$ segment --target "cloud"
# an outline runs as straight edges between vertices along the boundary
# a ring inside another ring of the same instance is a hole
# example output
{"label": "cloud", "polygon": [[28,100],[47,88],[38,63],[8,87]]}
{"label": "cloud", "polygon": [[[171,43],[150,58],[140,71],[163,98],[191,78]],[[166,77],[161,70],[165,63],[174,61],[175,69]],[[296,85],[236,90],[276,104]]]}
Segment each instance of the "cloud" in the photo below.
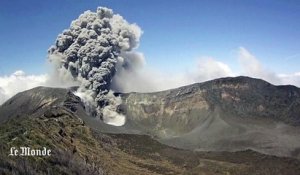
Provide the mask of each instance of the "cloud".
{"label": "cloud", "polygon": [[263,79],[267,81],[276,85],[289,84],[300,86],[300,73],[286,74],[276,74],[276,73],[266,69],[256,57],[243,47],[238,48],[238,53],[236,59],[241,69],[241,72],[236,72],[231,69],[227,64],[220,61],[214,58],[210,57],[201,57],[197,62],[196,66],[187,72],[183,72],[175,74],[168,74],[162,71],[147,67],[144,57],[142,66],[136,66],[141,68],[134,71],[127,72],[123,70],[119,71],[113,80],[113,85],[116,91],[125,92],[148,92],[164,90],[178,87],[194,83],[202,82],[214,79],[223,77],[246,76]]}
{"label": "cloud", "polygon": [[252,77],[264,79],[265,80],[276,85],[284,85],[289,84],[294,85],[300,87],[300,72],[298,72],[290,74],[279,74],[265,69],[255,56],[251,54],[248,50],[242,47],[240,47],[238,53],[238,58],[240,63],[241,69],[242,67],[243,72],[239,73],[240,75],[244,75]]}
{"label": "cloud", "polygon": [[[59,79],[71,79],[79,85],[80,94],[85,93],[91,96],[94,103],[88,102],[94,105],[95,111],[96,116],[101,118],[110,117],[110,115],[116,116],[113,112],[103,112],[106,106],[112,105],[110,97],[108,94],[111,89],[111,83],[118,69],[124,69],[124,72],[134,71],[135,67],[140,65],[143,61],[139,53],[135,53],[135,49],[138,47],[140,38],[142,31],[138,25],[129,23],[120,15],[113,12],[114,10],[99,6],[95,12],[87,11],[82,14],[71,23],[70,27],[59,34],[55,42],[48,51],[49,55],[49,60],[54,63],[57,73]],[[122,81],[127,81],[122,79],[116,79]],[[109,109],[113,109],[116,107],[112,107]]]}
{"label": "cloud", "polygon": [[201,82],[218,78],[222,77],[233,76],[235,76],[234,75],[230,67],[226,64],[216,60],[214,58],[210,57],[203,57],[198,61],[198,65],[195,70],[191,73],[191,76],[195,82]]}
{"label": "cloud", "polygon": [[282,83],[280,84],[287,84],[294,85],[300,87],[300,72],[295,72],[297,73],[287,74],[279,74],[278,76],[281,80]]}
{"label": "cloud", "polygon": [[115,91],[126,92],[150,92],[170,89],[194,83],[206,81],[221,77],[232,76],[234,75],[232,71],[229,66],[211,57],[203,57],[197,61],[197,66],[190,70],[190,71],[172,74],[169,74],[160,70],[159,70],[145,66],[133,71],[120,70],[114,78],[112,83]]}
{"label": "cloud", "polygon": [[256,78],[260,78],[266,80],[275,84],[280,84],[281,82],[280,78],[275,73],[265,69],[263,66],[254,55],[251,54],[248,50],[243,47],[240,47],[238,53],[238,59],[240,63],[241,69],[242,67],[243,72],[240,73],[243,75],[250,76]]}
{"label": "cloud", "polygon": [[202,82],[214,79],[223,77],[246,76],[263,79],[273,84],[278,85],[294,85],[300,87],[300,72],[289,74],[279,74],[265,68],[257,58],[244,47],[238,47],[238,53],[236,59],[240,67],[241,72],[237,72],[232,69],[229,65],[214,58],[210,57],[201,57],[197,62],[196,66],[189,71],[182,73],[172,74],[174,75],[167,74],[158,70],[148,69],[143,69],[144,72],[139,72],[138,77],[127,75],[133,79],[128,82],[135,87],[127,86],[127,91],[130,92],[133,88],[135,92],[136,91],[153,91],[169,89],[194,83]]}
{"label": "cloud", "polygon": [[1,104],[11,97],[13,96],[19,92],[23,91],[39,86],[44,86],[48,77],[46,74],[38,75],[27,75],[21,70],[19,70],[8,76],[6,76],[0,77],[0,104]]}
{"label": "cloud", "polygon": [[[244,47],[239,47],[236,59],[241,68],[241,72],[235,72],[225,63],[211,57],[202,57],[196,61],[196,66],[188,71],[174,74],[170,74],[163,71],[152,68],[148,66],[142,53],[127,53],[126,57],[130,58],[125,61],[132,61],[128,64],[123,61],[120,61],[121,64],[112,82],[113,90],[121,92],[148,92],[164,90],[178,87],[194,83],[201,82],[221,77],[236,76],[244,75],[263,79],[277,85],[286,85],[288,84],[300,87],[300,72],[297,72],[289,74],[279,74],[266,69],[264,67],[258,59]],[[17,93],[38,86],[65,87],[77,85],[69,79],[70,77],[65,75],[66,79],[60,82],[57,78],[57,73],[63,74],[63,72],[57,72],[39,75],[27,75],[22,71],[20,70],[10,75],[0,77],[0,104]],[[133,66],[127,70],[126,66]]]}

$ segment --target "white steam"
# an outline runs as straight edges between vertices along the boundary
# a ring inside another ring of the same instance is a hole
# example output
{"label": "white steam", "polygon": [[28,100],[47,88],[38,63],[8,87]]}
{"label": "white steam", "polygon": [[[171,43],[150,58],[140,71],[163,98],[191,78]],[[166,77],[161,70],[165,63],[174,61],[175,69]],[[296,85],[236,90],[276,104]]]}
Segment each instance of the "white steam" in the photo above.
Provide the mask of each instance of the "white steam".
{"label": "white steam", "polygon": [[110,105],[104,107],[103,112],[103,120],[105,123],[117,126],[121,126],[125,124],[125,116],[117,112],[117,108],[122,102],[121,97],[118,97],[114,96],[113,92],[111,90],[107,95],[109,99],[109,103]]}

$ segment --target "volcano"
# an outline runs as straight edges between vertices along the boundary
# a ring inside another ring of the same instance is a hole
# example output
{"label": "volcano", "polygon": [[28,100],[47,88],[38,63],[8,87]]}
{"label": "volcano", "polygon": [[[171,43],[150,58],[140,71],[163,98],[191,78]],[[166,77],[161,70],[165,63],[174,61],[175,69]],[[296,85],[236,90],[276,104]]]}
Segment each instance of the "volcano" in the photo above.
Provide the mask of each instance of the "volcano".
{"label": "volcano", "polygon": [[[275,86],[263,80],[246,77],[228,77],[190,85],[165,91],[149,93],[114,93],[115,96],[122,99],[122,103],[117,107],[117,112],[127,117],[124,126],[108,125],[100,119],[90,115],[86,111],[84,103],[73,93],[77,87],[68,89],[58,88],[39,87],[19,93],[7,101],[0,107],[1,141],[1,154],[0,172],[7,173],[14,171],[18,173],[41,174],[47,172],[54,174],[121,174],[249,174],[296,174],[300,172],[300,143],[299,139],[300,123],[300,89],[294,86]],[[53,151],[53,155],[42,159],[21,157],[15,158],[7,156],[11,146],[50,147]],[[50,169],[46,167],[56,167]]]}

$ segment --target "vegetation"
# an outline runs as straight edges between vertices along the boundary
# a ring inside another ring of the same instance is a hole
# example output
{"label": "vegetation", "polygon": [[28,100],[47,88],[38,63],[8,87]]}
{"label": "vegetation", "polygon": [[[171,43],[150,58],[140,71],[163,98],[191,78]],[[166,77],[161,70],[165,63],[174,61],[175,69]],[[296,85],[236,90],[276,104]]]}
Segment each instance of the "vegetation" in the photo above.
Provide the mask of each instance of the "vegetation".
{"label": "vegetation", "polygon": [[[67,175],[76,174],[95,175],[107,174],[112,175],[127,174],[131,175],[141,174],[145,175],[150,174],[243,174],[255,174],[259,175],[266,174],[299,174],[300,170],[300,163],[297,159],[283,158],[263,155],[252,151],[246,151],[233,153],[225,152],[195,152],[177,149],[163,145],[148,136],[140,135],[112,134],[105,134],[94,131],[84,124],[82,120],[64,108],[57,109],[48,111],[39,117],[23,116],[12,119],[0,125],[0,174],[63,174]],[[19,147],[26,146],[33,148],[37,148],[46,147],[52,150],[52,155],[48,157],[19,157],[8,156],[10,147]]]}

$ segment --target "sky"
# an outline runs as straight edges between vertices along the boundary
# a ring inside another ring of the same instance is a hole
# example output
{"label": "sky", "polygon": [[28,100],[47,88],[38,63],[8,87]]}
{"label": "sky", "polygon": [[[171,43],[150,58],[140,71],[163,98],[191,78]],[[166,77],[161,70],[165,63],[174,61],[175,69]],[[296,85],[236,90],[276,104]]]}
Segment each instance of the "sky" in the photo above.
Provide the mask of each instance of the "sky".
{"label": "sky", "polygon": [[[128,22],[137,24],[143,31],[138,51],[144,54],[147,68],[159,72],[156,76],[176,75],[188,83],[196,81],[200,81],[223,76],[229,76],[246,75],[265,79],[275,84],[292,84],[300,87],[300,40],[300,1],[296,0],[200,0],[147,0],[122,0],[51,0],[47,1],[35,0],[0,0],[0,86],[4,92],[8,77],[27,75],[34,79],[47,74],[49,67],[47,63],[47,50],[55,41],[57,35],[70,26],[71,21],[75,19],[82,13],[87,10],[95,11],[98,6],[104,6],[112,9],[124,17]],[[186,81],[187,77],[202,77],[191,81]]]}

